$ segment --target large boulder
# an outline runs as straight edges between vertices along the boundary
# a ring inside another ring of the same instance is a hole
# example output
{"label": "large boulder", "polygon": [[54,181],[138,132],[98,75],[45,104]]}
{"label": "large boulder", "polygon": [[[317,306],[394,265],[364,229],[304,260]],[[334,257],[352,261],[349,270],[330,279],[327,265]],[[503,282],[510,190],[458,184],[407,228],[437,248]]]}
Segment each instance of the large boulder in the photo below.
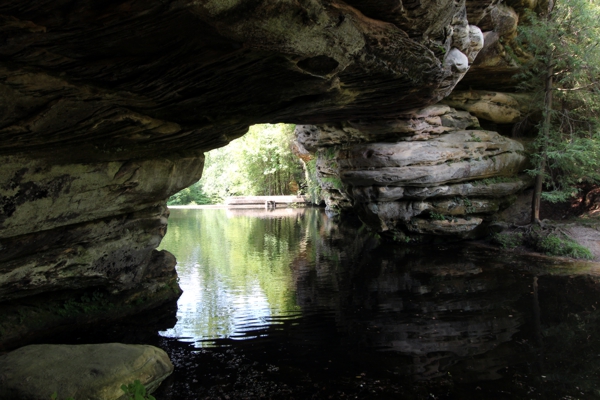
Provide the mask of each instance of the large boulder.
{"label": "large boulder", "polygon": [[356,186],[378,185],[385,186],[434,186],[471,180],[489,178],[495,176],[512,176],[525,166],[526,158],[523,154],[524,148],[520,143],[489,131],[475,130],[471,131],[456,131],[428,141],[412,142],[359,144],[337,151],[336,158],[342,180]]}
{"label": "large boulder", "polygon": [[49,399],[53,393],[57,393],[59,399],[71,397],[78,400],[112,400],[123,399],[125,394],[121,388],[123,384],[127,385],[137,380],[146,387],[148,393],[154,391],[166,377],[172,373],[173,366],[167,354],[161,349],[146,345],[128,345],[116,343],[92,345],[31,345],[23,347],[4,355],[0,356],[0,398],[14,400],[32,400]]}

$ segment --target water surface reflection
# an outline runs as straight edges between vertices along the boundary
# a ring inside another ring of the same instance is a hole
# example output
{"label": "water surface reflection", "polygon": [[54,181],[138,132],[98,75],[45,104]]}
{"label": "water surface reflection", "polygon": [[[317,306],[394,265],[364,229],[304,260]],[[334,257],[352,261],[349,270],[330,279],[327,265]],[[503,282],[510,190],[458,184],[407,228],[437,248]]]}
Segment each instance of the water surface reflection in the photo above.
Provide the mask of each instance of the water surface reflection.
{"label": "water surface reflection", "polygon": [[[447,398],[583,398],[600,394],[600,339],[596,339],[599,317],[598,265],[589,263],[557,264],[544,259],[519,257],[475,246],[447,245],[412,248],[380,245],[375,237],[355,223],[335,223],[317,210],[298,209],[273,214],[242,210],[173,210],[163,247],[176,254],[183,295],[179,302],[178,323],[161,335],[193,343],[197,348],[209,345],[212,352],[227,349],[265,366],[257,380],[271,384],[271,397],[286,398],[290,386],[315,398],[339,397],[396,398],[398,394]],[[233,398],[248,396],[248,391],[237,390],[245,384],[225,372],[217,378],[201,382],[189,377],[183,361],[178,374],[168,381],[160,394],[166,399],[189,390],[218,398],[222,392]],[[236,376],[244,374],[239,361],[233,362]]]}
{"label": "water surface reflection", "polygon": [[273,315],[281,316],[296,313],[299,309],[295,302],[295,294],[289,266],[301,251],[302,240],[306,234],[307,218],[316,218],[318,214],[310,213],[306,216],[303,210],[283,209],[272,212],[255,210],[227,210],[223,209],[195,210],[173,210],[169,220],[169,230],[162,246],[175,254],[178,260],[178,271],[181,286],[184,292],[178,303],[178,322],[175,327],[161,333],[164,337],[174,337],[195,342],[200,346],[209,344],[211,339],[221,338],[252,337],[248,333],[266,326]]}

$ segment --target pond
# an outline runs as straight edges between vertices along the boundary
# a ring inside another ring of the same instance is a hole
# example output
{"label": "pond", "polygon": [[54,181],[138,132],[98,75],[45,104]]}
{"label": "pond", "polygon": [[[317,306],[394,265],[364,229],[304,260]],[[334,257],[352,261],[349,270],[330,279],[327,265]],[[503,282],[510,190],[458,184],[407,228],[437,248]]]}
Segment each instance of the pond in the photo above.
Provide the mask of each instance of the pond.
{"label": "pond", "polygon": [[[239,210],[211,209],[172,209],[168,232],[161,246],[177,256],[180,284],[184,292],[174,308],[103,329],[103,340],[152,343],[168,351],[176,367],[174,374],[155,392],[156,399],[306,399],[351,398],[374,399],[437,399],[594,398],[600,395],[600,267],[592,263],[558,263],[550,259],[520,256],[472,244],[446,244],[408,247],[383,245],[356,221],[336,222],[317,209]],[[156,325],[156,316],[167,317]]]}

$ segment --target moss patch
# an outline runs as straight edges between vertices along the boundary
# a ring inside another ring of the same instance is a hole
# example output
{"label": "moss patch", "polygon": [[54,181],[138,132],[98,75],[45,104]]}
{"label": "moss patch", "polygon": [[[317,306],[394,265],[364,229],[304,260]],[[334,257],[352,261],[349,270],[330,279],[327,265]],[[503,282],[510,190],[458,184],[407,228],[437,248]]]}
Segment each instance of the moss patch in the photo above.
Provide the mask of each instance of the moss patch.
{"label": "moss patch", "polygon": [[538,241],[537,246],[541,252],[543,252],[548,255],[563,256],[582,259],[592,259],[594,258],[590,250],[567,237],[561,237],[555,234],[551,234]]}
{"label": "moss patch", "polygon": [[495,233],[490,236],[490,242],[505,249],[513,249],[521,247],[551,256],[559,256],[580,259],[592,260],[594,256],[590,250],[578,243],[569,236],[561,229],[555,226],[527,226],[500,233]]}

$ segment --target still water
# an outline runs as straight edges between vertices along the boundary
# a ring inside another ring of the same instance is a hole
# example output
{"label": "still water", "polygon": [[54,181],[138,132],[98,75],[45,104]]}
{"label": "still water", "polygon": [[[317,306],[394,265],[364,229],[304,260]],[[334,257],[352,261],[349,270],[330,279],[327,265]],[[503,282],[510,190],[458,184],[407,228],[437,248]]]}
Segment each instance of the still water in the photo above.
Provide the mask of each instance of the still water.
{"label": "still water", "polygon": [[177,257],[178,263],[177,269],[183,294],[178,302],[177,323],[174,328],[160,333],[164,336],[192,342],[197,346],[214,346],[214,339],[250,339],[257,336],[253,333],[264,329],[287,317],[294,318],[300,314],[301,308],[296,302],[294,279],[291,267],[306,249],[307,231],[318,214],[314,212],[308,214],[294,209],[283,209],[266,212],[259,210],[228,210],[222,209],[194,210],[177,209],[171,211],[168,232],[161,247],[170,251]]}
{"label": "still water", "polygon": [[183,293],[176,308],[177,322],[160,330],[156,344],[168,350],[177,369],[155,394],[158,399],[213,399],[295,398],[434,399],[595,398],[600,395],[600,269],[597,263],[558,263],[542,258],[521,257],[472,245],[442,245],[404,248],[384,245],[354,222],[337,223],[316,209],[253,210],[206,210],[176,209],[171,211],[168,232],[161,246],[175,254]]}

